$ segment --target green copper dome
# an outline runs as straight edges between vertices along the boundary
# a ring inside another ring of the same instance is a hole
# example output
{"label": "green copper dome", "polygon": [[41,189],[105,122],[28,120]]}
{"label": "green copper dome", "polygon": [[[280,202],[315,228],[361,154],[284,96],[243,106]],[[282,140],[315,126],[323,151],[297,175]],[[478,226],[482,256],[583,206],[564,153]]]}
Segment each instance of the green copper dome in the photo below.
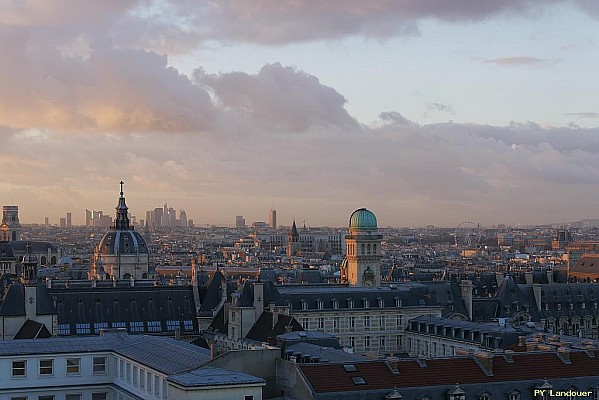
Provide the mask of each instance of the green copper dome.
{"label": "green copper dome", "polygon": [[365,208],[360,208],[352,213],[350,217],[349,226],[350,229],[363,230],[377,230],[377,220],[375,214]]}

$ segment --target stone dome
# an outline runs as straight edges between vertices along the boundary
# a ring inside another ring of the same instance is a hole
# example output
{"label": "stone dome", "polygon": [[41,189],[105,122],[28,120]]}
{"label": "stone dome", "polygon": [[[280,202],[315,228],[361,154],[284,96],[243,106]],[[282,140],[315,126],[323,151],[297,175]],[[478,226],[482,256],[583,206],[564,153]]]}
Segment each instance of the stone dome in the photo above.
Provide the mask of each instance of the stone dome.
{"label": "stone dome", "polygon": [[372,231],[377,230],[377,220],[375,214],[365,208],[360,208],[353,212],[350,217],[349,224],[349,230],[361,230]]}
{"label": "stone dome", "polygon": [[136,231],[132,229],[121,230],[117,229],[112,229],[104,234],[104,235],[97,245],[98,253],[104,256],[110,255],[143,254],[148,254],[148,247],[143,237]]}

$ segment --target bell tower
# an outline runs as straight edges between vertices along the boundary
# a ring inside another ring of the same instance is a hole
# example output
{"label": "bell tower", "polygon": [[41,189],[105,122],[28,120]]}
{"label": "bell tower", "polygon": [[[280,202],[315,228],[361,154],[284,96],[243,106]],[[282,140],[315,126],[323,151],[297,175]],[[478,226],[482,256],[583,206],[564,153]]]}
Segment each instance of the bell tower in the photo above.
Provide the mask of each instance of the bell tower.
{"label": "bell tower", "polygon": [[0,226],[0,241],[4,242],[8,242],[20,240],[20,236],[21,226],[19,221],[18,212],[18,206],[3,206],[2,223]]}
{"label": "bell tower", "polygon": [[377,222],[376,217],[372,212],[364,208],[360,208],[351,214],[349,224],[349,234],[345,236],[346,246],[346,259],[343,263],[343,268],[342,275],[351,286],[372,287],[378,287],[381,283],[381,274],[380,267],[382,235],[378,234]]}

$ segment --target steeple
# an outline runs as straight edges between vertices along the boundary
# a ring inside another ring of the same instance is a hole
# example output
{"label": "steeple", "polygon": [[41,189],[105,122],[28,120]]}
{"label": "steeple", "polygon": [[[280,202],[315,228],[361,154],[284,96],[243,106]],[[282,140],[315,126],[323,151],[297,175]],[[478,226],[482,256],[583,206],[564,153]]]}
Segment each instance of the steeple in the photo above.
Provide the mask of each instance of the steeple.
{"label": "steeple", "polygon": [[293,220],[293,222],[289,237],[290,237],[290,241],[294,242],[298,242],[299,240],[299,234],[296,225],[295,220]]}
{"label": "steeple", "polygon": [[26,247],[26,252],[23,257],[21,262],[23,269],[23,280],[24,284],[28,285],[37,284],[37,266],[38,262],[37,257],[33,254],[31,252],[32,245],[31,242],[27,242]]}
{"label": "steeple", "polygon": [[118,204],[116,208],[117,213],[116,218],[114,225],[114,228],[118,230],[125,230],[130,229],[129,221],[128,216],[128,208],[126,205],[124,196],[123,187],[124,182],[120,180],[120,195]]}

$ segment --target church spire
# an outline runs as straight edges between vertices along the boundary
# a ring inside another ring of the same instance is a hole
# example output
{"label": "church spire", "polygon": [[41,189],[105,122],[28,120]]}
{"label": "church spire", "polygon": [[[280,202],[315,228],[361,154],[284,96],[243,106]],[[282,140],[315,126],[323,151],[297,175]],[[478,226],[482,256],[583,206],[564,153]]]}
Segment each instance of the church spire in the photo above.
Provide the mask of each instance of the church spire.
{"label": "church spire", "polygon": [[120,193],[119,202],[116,208],[117,213],[114,228],[121,230],[130,229],[129,221],[128,216],[128,207],[126,206],[124,194],[123,190],[123,186],[124,182],[120,180]]}

